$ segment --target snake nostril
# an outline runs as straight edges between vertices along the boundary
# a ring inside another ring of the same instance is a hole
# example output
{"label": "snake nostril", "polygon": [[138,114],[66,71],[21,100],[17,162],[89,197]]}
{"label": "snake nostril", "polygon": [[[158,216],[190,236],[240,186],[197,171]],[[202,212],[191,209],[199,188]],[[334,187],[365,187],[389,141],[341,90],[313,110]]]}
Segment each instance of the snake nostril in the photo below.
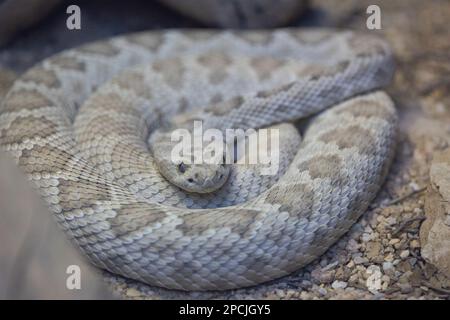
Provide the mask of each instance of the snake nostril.
{"label": "snake nostril", "polygon": [[179,172],[184,173],[185,173],[186,169],[186,167],[184,163],[182,161],[178,166],[178,168]]}
{"label": "snake nostril", "polygon": [[195,181],[191,178],[190,177],[187,181],[190,183],[193,183]]}

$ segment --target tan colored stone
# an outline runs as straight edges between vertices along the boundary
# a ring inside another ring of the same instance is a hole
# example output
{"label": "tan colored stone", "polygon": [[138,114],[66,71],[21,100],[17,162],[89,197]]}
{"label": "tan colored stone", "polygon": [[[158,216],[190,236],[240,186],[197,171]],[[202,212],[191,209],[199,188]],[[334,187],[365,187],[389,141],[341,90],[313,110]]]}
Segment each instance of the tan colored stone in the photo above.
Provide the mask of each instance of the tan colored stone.
{"label": "tan colored stone", "polygon": [[441,273],[450,278],[450,222],[449,224],[450,211],[450,148],[443,152],[436,153],[433,160],[430,171],[430,185],[427,191],[427,196],[425,204],[425,213],[427,218],[421,226],[420,237],[422,248],[421,254],[427,261],[435,266]]}

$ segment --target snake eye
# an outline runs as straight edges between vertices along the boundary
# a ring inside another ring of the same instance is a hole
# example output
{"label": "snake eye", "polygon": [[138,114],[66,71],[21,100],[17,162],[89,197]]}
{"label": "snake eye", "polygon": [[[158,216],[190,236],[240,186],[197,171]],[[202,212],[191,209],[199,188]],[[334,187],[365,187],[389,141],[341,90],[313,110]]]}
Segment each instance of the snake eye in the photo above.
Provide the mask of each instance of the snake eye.
{"label": "snake eye", "polygon": [[182,161],[178,166],[178,168],[179,172],[184,173],[185,173],[186,169],[186,167],[184,163]]}

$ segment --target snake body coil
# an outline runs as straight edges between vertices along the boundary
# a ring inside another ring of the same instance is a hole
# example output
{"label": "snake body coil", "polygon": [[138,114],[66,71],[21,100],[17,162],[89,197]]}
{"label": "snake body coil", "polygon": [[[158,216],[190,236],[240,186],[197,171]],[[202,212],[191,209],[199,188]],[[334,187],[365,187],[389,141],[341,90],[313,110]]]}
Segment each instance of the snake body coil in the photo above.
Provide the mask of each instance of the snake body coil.
{"label": "snake body coil", "polygon": [[[395,147],[396,113],[389,97],[378,89],[389,83],[394,69],[389,47],[379,38],[346,31],[281,29],[274,31],[221,32],[207,31],[169,31],[132,34],[75,48],[49,58],[32,68],[17,80],[3,102],[0,111],[0,145],[13,156],[46,201],[62,227],[94,264],[115,273],[161,287],[185,290],[221,290],[254,285],[289,274],[315,259],[348,230],[376,195],[387,173]],[[229,181],[218,191],[203,195],[186,192],[168,182],[158,171],[147,140],[162,121],[167,122],[180,113],[187,116],[199,107],[199,116],[212,128],[259,128],[273,125],[281,130],[282,146],[295,151],[283,153],[280,160],[281,176],[259,176],[253,168],[233,168]],[[295,130],[288,123],[317,114],[309,123],[300,146]]]}

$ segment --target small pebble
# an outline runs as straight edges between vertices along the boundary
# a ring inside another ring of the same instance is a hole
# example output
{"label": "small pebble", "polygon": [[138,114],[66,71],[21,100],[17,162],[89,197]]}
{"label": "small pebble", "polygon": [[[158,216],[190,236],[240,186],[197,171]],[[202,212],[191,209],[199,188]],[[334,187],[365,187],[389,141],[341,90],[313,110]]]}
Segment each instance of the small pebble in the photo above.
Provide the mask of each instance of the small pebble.
{"label": "small pebble", "polygon": [[130,297],[138,297],[142,295],[139,291],[133,288],[130,288],[126,290],[126,295]]}
{"label": "small pebble", "polygon": [[420,186],[416,183],[415,182],[411,182],[409,185],[413,191],[417,191],[420,190]]}
{"label": "small pebble", "polygon": [[420,242],[417,240],[415,239],[410,242],[410,246],[412,249],[419,248],[420,248]]}
{"label": "small pebble", "polygon": [[357,256],[353,258],[353,260],[356,265],[363,264],[368,262],[368,259],[366,258],[364,258],[360,256]]}
{"label": "small pebble", "polygon": [[370,265],[366,272],[369,276],[366,281],[366,285],[369,291],[373,292],[372,293],[376,292],[381,289],[381,280],[382,274],[380,270],[379,266],[374,265]]}
{"label": "small pebble", "polygon": [[400,239],[396,238],[392,239],[389,241],[390,246],[391,245],[394,245],[400,242]]}
{"label": "small pebble", "polygon": [[350,239],[348,242],[347,246],[347,250],[351,251],[349,252],[354,252],[358,251],[358,250],[360,246],[354,239]]}
{"label": "small pebble", "polygon": [[409,255],[410,254],[409,250],[403,250],[400,254],[400,258],[402,259],[406,259]]}
{"label": "small pebble", "polygon": [[392,253],[389,253],[389,254],[385,256],[384,260],[388,262],[392,262],[394,259],[394,257]]}
{"label": "small pebble", "polygon": [[300,299],[304,300],[308,300],[312,298],[311,297],[310,293],[306,292],[307,291],[302,291],[300,294]]}
{"label": "small pebble", "polygon": [[331,286],[332,286],[333,289],[345,289],[347,287],[348,283],[343,281],[342,281],[337,280],[333,282]]}
{"label": "small pebble", "polygon": [[381,288],[381,290],[385,290],[389,287],[390,281],[391,280],[389,276],[385,275],[384,274],[381,278],[382,283]]}
{"label": "small pebble", "polygon": [[405,284],[398,284],[399,288],[400,286],[401,292],[401,293],[406,294],[411,293],[413,291],[413,287],[408,283],[403,283]]}
{"label": "small pebble", "polygon": [[410,265],[411,263],[411,266],[414,266],[417,262],[417,258],[413,258],[409,259],[409,261]]}
{"label": "small pebble", "polygon": [[307,287],[311,286],[312,284],[312,282],[308,280],[303,280],[302,282],[302,286]]}
{"label": "small pebble", "polygon": [[311,274],[312,278],[321,283],[330,283],[334,280],[335,272],[334,270],[329,270],[323,271],[323,269],[318,268],[314,270],[313,270]]}
{"label": "small pebble", "polygon": [[447,215],[447,216],[444,222],[445,225],[450,226],[450,215]]}
{"label": "small pebble", "polygon": [[395,224],[397,223],[397,219],[394,217],[389,217],[385,220],[387,224],[388,225],[390,226]]}
{"label": "small pebble", "polygon": [[325,296],[327,294],[327,290],[325,288],[321,287],[318,289],[318,293],[323,296]]}
{"label": "small pebble", "polygon": [[365,242],[370,242],[368,241],[372,240],[372,238],[371,234],[367,233],[364,233],[362,236],[362,241]]}
{"label": "small pebble", "polygon": [[392,270],[393,269],[393,265],[392,262],[386,261],[388,262],[384,262],[382,266],[384,271]]}

